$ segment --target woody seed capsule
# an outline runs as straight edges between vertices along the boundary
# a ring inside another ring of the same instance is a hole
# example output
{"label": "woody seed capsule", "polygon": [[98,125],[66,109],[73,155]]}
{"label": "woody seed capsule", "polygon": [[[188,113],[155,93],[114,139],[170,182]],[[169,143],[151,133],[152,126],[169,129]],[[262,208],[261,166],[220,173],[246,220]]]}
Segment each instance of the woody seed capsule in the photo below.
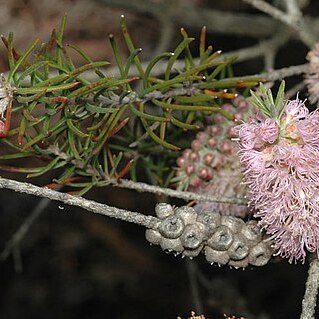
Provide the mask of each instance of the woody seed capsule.
{"label": "woody seed capsule", "polygon": [[204,227],[202,224],[198,223],[190,225],[186,225],[182,235],[181,236],[181,242],[184,247],[188,249],[195,249],[199,247],[202,243],[203,239]]}
{"label": "woody seed capsule", "polygon": [[177,217],[173,215],[168,217],[162,221],[159,225],[158,229],[161,234],[165,237],[171,239],[175,239],[179,237],[182,233],[184,229],[184,223],[182,219]]}
{"label": "woody seed capsule", "polygon": [[164,203],[158,203],[155,208],[155,212],[157,217],[161,219],[163,219],[173,214],[173,208],[170,204]]}
{"label": "woody seed capsule", "polygon": [[228,249],[232,243],[233,241],[233,236],[229,228],[223,225],[217,228],[217,229],[207,242],[208,245],[212,248],[220,251],[224,251]]}

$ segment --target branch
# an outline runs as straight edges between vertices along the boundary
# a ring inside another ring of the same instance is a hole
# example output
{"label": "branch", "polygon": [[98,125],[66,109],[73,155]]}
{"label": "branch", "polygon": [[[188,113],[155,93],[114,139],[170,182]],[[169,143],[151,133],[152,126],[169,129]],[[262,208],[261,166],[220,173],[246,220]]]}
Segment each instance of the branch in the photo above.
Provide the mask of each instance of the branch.
{"label": "branch", "polygon": [[289,15],[294,15],[296,16],[301,15],[301,11],[300,10],[298,1],[294,0],[284,0],[286,8],[287,11]]}
{"label": "branch", "polygon": [[[30,214],[24,221],[8,242],[6,243],[5,247],[0,255],[0,260],[4,261],[19,244],[23,239],[29,230],[30,228],[45,210],[49,205],[52,201],[46,198],[42,198],[34,208]],[[59,186],[55,189],[58,190],[62,189],[62,186]]]}
{"label": "branch", "polygon": [[192,260],[186,260],[186,268],[187,270],[190,287],[191,294],[193,303],[193,306],[196,311],[196,313],[203,313],[203,307],[202,302],[200,296],[200,291],[198,283],[197,272],[198,274],[198,269],[196,263]]}
{"label": "branch", "polygon": [[[9,189],[19,192],[62,202],[69,205],[79,207],[91,212],[133,223],[152,229],[157,227],[158,219],[152,216],[148,216],[135,212],[125,210],[99,203],[89,200],[53,190],[46,187],[40,187],[29,183],[25,183],[0,177],[0,188]],[[141,183],[135,183],[128,180],[121,180],[120,185],[114,181],[112,184],[119,187],[123,187],[163,195],[180,198],[189,200],[215,201],[219,202],[245,205],[246,201],[241,199],[233,198],[222,198],[198,194],[190,192],[182,192]]]}
{"label": "branch", "polygon": [[147,228],[156,228],[158,223],[158,219],[152,216],[148,216],[135,212],[125,210],[99,203],[89,200],[53,190],[46,187],[40,187],[27,183],[20,182],[0,177],[0,188],[9,189],[13,190],[20,193],[23,193],[62,202],[65,204],[82,208],[90,212],[103,215],[110,217],[137,224],[143,226]]}
{"label": "branch", "polygon": [[319,287],[319,261],[317,256],[315,256],[315,257],[310,263],[308,274],[308,278],[306,284],[306,288],[303,301],[302,302],[302,311],[300,319],[314,319],[315,317],[315,309],[317,300],[317,296]]}
{"label": "branch", "polygon": [[184,5],[174,7],[174,10],[169,10],[169,6],[162,3],[153,1],[150,5],[150,1],[138,0],[133,1],[121,0],[98,0],[101,2],[112,7],[126,9],[130,12],[142,15],[153,16],[160,20],[160,13],[165,12],[168,16],[169,20],[175,24],[181,26],[190,27],[200,29],[203,25],[203,20],[207,28],[215,33],[244,35],[259,38],[263,36],[268,36],[276,33],[278,29],[278,24],[272,20],[261,15],[251,15],[237,12],[233,13],[225,11],[214,10],[207,8],[201,8],[191,7]]}
{"label": "branch", "polygon": [[[241,205],[247,205],[247,201],[242,198],[232,198],[220,196],[216,196],[200,194],[191,192],[174,190],[169,188],[165,188],[144,183],[131,181],[132,180],[121,179],[118,182],[117,178],[108,178],[102,181],[104,186],[105,185],[111,184],[118,187],[129,189],[133,189],[139,191],[152,193],[158,195],[164,195],[172,197],[179,198],[187,200],[192,200],[210,202],[215,202],[232,204]],[[62,152],[56,147],[50,147],[46,150],[50,150],[54,154],[62,159],[68,160],[68,155]],[[89,169],[98,174],[94,167],[88,166]],[[74,166],[78,167],[77,161],[74,161]]]}
{"label": "branch", "polygon": [[297,93],[303,90],[305,86],[305,83],[302,81],[298,83],[291,88],[287,91],[286,92],[286,97],[290,99],[290,98],[295,97]]}
{"label": "branch", "polygon": [[309,64],[308,63],[300,65],[287,67],[275,70],[271,70],[271,71],[258,74],[241,77],[238,77],[230,78],[230,80],[236,80],[234,79],[242,80],[246,78],[259,77],[263,78],[268,81],[274,81],[293,76],[303,74],[307,72],[309,68]]}
{"label": "branch", "polygon": [[140,191],[153,193],[159,195],[164,195],[168,196],[182,199],[187,200],[192,200],[210,202],[215,202],[232,204],[241,205],[247,205],[247,201],[242,198],[233,198],[218,196],[207,195],[199,194],[191,192],[183,191],[179,191],[168,188],[164,188],[157,186],[150,185],[145,183],[135,182],[128,180],[121,179],[119,184],[115,179],[110,181],[112,185],[119,187],[137,190]]}
{"label": "branch", "polygon": [[[207,28],[216,34],[231,34],[233,35],[253,37],[258,39],[271,36],[275,34],[281,29],[287,25],[282,26],[274,19],[254,13],[253,14],[215,10],[208,8],[191,7],[184,5],[182,6],[177,6],[169,12],[168,19],[175,25],[200,29],[203,25],[203,20]],[[154,17],[160,20],[159,16],[161,12],[168,12],[168,6],[160,2],[150,1],[140,0],[131,1],[123,0],[98,0],[108,6],[123,9],[136,14]],[[303,19],[305,23],[301,24],[302,28],[304,25],[311,26],[311,30],[317,38],[319,29],[318,27],[319,19],[304,15]],[[289,24],[289,30],[292,27],[299,28],[298,32],[291,34],[295,37],[301,36],[299,31],[301,26],[298,20],[295,26]],[[303,39],[309,44],[314,40],[313,36],[306,40],[307,36]],[[307,4],[307,0],[301,0],[299,4],[303,7]],[[309,32],[306,27],[305,31]]]}
{"label": "branch", "polygon": [[248,3],[254,7],[265,13],[266,13],[274,18],[290,27],[291,29],[296,31],[299,35],[300,39],[310,48],[314,45],[316,41],[314,36],[313,36],[305,22],[305,21],[301,12],[294,0],[285,1],[290,3],[288,7],[287,5],[288,13],[282,11],[262,0],[243,0],[244,2]]}
{"label": "branch", "polygon": [[[5,188],[12,189],[16,191],[24,193],[25,187],[27,185],[33,186],[32,192],[27,193],[38,196],[38,189],[50,192],[42,195],[47,198],[43,198],[37,205],[31,213],[25,220],[7,243],[0,255],[0,260],[5,260],[23,239],[32,225],[50,203],[52,199],[60,201],[61,195],[67,195],[66,199],[70,198],[70,195],[54,191],[47,188],[40,188],[36,186],[13,181],[0,178],[0,187]],[[241,205],[246,205],[245,199],[235,199],[215,197],[188,192],[182,192],[150,185],[143,183],[137,183],[127,180],[122,179],[120,183],[115,180],[111,181],[112,185],[123,188],[132,189],[144,192],[149,192],[161,195],[165,195],[180,198],[187,200],[195,200],[224,202],[229,203],[229,202]],[[121,218],[118,216],[122,215],[122,210],[104,205],[103,206],[104,208],[113,209],[116,215],[110,215],[110,209],[104,212],[103,208],[100,212],[97,205],[102,205],[91,201],[92,205],[88,204],[92,210],[88,209],[90,211],[123,220],[130,221],[125,218]],[[139,223],[140,219],[136,219],[132,222],[148,227],[147,225]],[[80,201],[79,205],[73,204],[72,205],[84,208],[84,207]],[[138,213],[127,212],[133,216]],[[80,198],[85,204],[87,199]],[[64,200],[61,200],[67,204],[71,203]],[[156,218],[152,221],[156,224]],[[72,197],[72,200],[79,197]],[[57,197],[52,198],[52,194]]]}
{"label": "branch", "polygon": [[27,233],[32,225],[36,220],[42,213],[47,208],[51,201],[47,198],[43,198],[36,206],[29,216],[28,216],[11,238],[6,244],[0,256],[0,260],[4,261],[11,253],[15,248],[20,243]]}
{"label": "branch", "polygon": [[266,2],[262,0],[242,0],[245,2],[256,8],[261,11],[271,16],[277,20],[289,25],[291,24],[289,17],[289,16],[282,11],[273,6]]}

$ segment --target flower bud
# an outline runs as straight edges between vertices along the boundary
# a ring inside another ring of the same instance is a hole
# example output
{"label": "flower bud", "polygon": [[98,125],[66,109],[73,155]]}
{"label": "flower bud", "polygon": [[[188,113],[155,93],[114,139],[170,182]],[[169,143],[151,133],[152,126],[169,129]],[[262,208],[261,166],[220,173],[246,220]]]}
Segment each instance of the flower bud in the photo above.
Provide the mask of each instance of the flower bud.
{"label": "flower bud", "polygon": [[196,169],[194,164],[189,164],[186,168],[185,170],[187,175],[191,175],[194,174],[194,173]]}
{"label": "flower bud", "polygon": [[198,160],[199,158],[199,157],[198,153],[195,152],[191,152],[189,155],[189,160],[194,162]]}
{"label": "flower bud", "polygon": [[191,147],[194,152],[198,152],[201,148],[202,147],[202,143],[198,140],[195,139],[191,144]]}
{"label": "flower bud", "polygon": [[206,153],[203,158],[203,160],[205,164],[206,165],[208,166],[213,162],[214,156],[212,153]]}

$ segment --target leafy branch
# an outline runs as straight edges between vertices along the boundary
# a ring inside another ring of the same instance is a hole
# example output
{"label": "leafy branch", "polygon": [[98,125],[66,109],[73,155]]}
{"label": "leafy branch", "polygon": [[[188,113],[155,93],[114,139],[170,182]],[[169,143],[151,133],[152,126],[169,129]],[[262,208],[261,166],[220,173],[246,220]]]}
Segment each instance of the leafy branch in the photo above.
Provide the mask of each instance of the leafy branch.
{"label": "leafy branch", "polygon": [[[35,157],[45,161],[44,166],[34,167],[15,167],[3,165],[0,168],[11,171],[26,173],[29,178],[38,176],[59,168],[64,172],[56,179],[56,184],[64,184],[81,189],[76,194],[82,195],[94,186],[103,186],[107,180],[114,178],[120,179],[128,172],[136,176],[136,161],[143,156],[162,153],[168,168],[177,156],[174,151],[180,150],[185,142],[185,132],[195,131],[201,127],[203,118],[221,111],[220,105],[224,99],[232,99],[237,95],[227,89],[253,87],[263,78],[235,79],[227,79],[227,70],[235,58],[219,59],[220,51],[214,52],[212,46],[205,47],[206,29],[202,30],[200,38],[199,60],[195,62],[190,45],[194,40],[182,29],[182,41],[173,52],[165,52],[153,58],[145,69],[139,58],[140,49],[135,47],[128,31],[123,15],[120,24],[124,39],[129,51],[129,55],[126,61],[120,55],[117,43],[111,34],[110,39],[120,76],[116,78],[103,73],[101,69],[108,65],[107,61],[93,62],[90,57],[77,46],[64,44],[63,37],[67,17],[63,17],[59,30],[52,32],[50,40],[45,44],[36,39],[22,54],[15,49],[12,33],[2,39],[8,50],[8,60],[10,71],[7,81],[9,86],[13,88],[13,116],[18,119],[18,126],[11,128],[7,135],[1,142],[7,144],[14,152],[0,155],[2,160]],[[152,71],[157,63],[166,60],[166,69],[164,78],[152,76]],[[85,61],[84,65],[76,67],[68,55],[68,49],[75,50]],[[184,67],[181,71],[174,68],[176,60],[184,58]],[[137,66],[139,75],[132,77],[128,75],[132,66]],[[94,71],[96,75],[94,79],[88,81],[85,76],[86,71]],[[225,112],[220,113],[232,121],[233,115]],[[147,165],[147,161],[143,160],[143,165]]]}

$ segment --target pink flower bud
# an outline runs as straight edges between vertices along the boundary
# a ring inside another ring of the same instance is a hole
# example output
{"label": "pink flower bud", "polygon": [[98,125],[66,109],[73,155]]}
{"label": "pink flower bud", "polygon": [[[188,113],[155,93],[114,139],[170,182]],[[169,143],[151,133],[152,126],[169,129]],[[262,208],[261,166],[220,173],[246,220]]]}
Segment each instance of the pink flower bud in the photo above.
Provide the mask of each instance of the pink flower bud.
{"label": "pink flower bud", "polygon": [[214,148],[215,147],[217,143],[215,138],[211,137],[213,138],[210,138],[207,142],[208,145],[212,148]]}
{"label": "pink flower bud", "polygon": [[194,191],[194,188],[198,188],[201,184],[201,182],[198,176],[193,176],[190,178],[190,182],[189,185],[191,186],[191,190]]}
{"label": "pink flower bud", "polygon": [[182,155],[184,158],[188,158],[192,151],[189,149],[185,149],[182,154]]}
{"label": "pink flower bud", "polygon": [[198,153],[192,152],[189,154],[189,160],[194,162],[198,160],[199,158],[199,157]]}
{"label": "pink flower bud", "polygon": [[177,165],[180,167],[184,167],[186,162],[185,158],[181,157],[180,156],[177,160]]}
{"label": "pink flower bud", "polygon": [[223,141],[220,145],[219,149],[220,149],[221,152],[226,153],[230,153],[232,149],[232,145],[231,143],[227,141]]}
{"label": "pink flower bud", "polygon": [[208,166],[211,164],[214,158],[214,155],[210,153],[206,153],[203,158],[204,163]]}
{"label": "pink flower bud", "polygon": [[235,127],[230,127],[227,131],[227,137],[229,138],[233,138],[238,137],[238,135],[237,131]]}
{"label": "pink flower bud", "polygon": [[207,138],[207,134],[204,132],[199,132],[198,134],[197,132],[196,139],[200,142],[204,142]]}
{"label": "pink flower bud", "polygon": [[233,106],[229,103],[225,103],[224,105],[223,103],[222,109],[227,112],[232,113],[233,113]]}
{"label": "pink flower bud", "polygon": [[210,127],[210,133],[211,135],[215,135],[221,132],[221,128],[219,126],[215,125],[214,125]]}
{"label": "pink flower bud", "polygon": [[196,169],[195,170],[195,165],[193,164],[191,164],[187,166],[185,170],[187,175],[191,175],[194,174]]}
{"label": "pink flower bud", "polygon": [[219,114],[217,114],[216,116],[215,114],[214,121],[214,122],[219,124],[225,122],[226,118],[225,120],[225,117]]}
{"label": "pink flower bud", "polygon": [[196,139],[192,141],[191,146],[191,147],[193,151],[197,152],[201,149],[202,145],[202,144],[198,139],[197,141]]}
{"label": "pink flower bud", "polygon": [[211,168],[207,167],[201,167],[198,171],[198,176],[202,179],[206,181],[208,181],[212,179],[213,175],[213,170]]}

